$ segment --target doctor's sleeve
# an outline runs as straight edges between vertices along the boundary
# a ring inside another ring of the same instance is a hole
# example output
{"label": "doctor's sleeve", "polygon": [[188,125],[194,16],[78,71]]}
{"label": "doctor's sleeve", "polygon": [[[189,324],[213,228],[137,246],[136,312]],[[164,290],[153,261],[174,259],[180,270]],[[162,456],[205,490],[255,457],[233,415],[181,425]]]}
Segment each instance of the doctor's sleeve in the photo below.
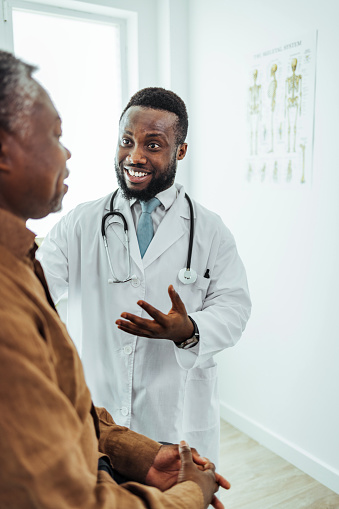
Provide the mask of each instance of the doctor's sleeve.
{"label": "doctor's sleeve", "polygon": [[51,295],[55,304],[67,293],[69,278],[68,249],[68,239],[67,216],[65,216],[55,225],[45,238],[42,243],[36,254],[36,257],[42,265]]}
{"label": "doctor's sleeve", "polygon": [[198,325],[200,340],[197,346],[187,350],[176,349],[177,360],[183,368],[188,369],[201,365],[211,357],[224,349],[235,345],[241,337],[251,313],[251,304],[246,273],[243,263],[238,253],[234,238],[228,229],[224,225],[224,230],[221,236],[214,262],[210,269],[211,279],[206,295],[202,303],[201,310],[188,313]]}

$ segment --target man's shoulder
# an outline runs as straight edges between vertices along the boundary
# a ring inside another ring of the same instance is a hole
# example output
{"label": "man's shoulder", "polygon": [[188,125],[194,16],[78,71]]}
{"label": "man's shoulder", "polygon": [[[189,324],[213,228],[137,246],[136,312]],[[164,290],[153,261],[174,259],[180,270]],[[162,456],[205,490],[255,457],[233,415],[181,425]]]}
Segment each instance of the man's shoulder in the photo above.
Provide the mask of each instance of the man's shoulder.
{"label": "man's shoulder", "polygon": [[[34,292],[35,284],[37,280],[33,271],[33,264],[30,263],[29,259],[20,259],[8,250],[4,246],[0,246],[0,286],[1,290],[0,295],[0,307],[2,311],[12,309],[18,309],[22,304],[23,300],[25,300],[26,304],[31,301],[31,293]],[[40,283],[36,286],[40,291]]]}
{"label": "man's shoulder", "polygon": [[189,194],[181,184],[176,183],[175,185],[178,193],[181,197],[182,195],[182,200],[184,200],[185,193],[191,201],[192,202],[195,215],[198,215],[198,213],[212,219],[221,221],[221,219],[219,215],[213,211],[209,209],[203,205]]}
{"label": "man's shoulder", "polygon": [[201,221],[202,220],[206,222],[207,223],[209,223],[215,227],[223,228],[227,228],[226,227],[222,219],[219,214],[213,211],[195,200],[192,200],[193,202],[196,214],[197,221]]}
{"label": "man's shoulder", "polygon": [[182,197],[181,200],[184,200],[183,195],[187,194],[191,200],[193,207],[195,223],[195,231],[205,234],[208,232],[210,233],[218,231],[220,232],[222,236],[232,236],[230,231],[219,214],[209,209],[198,201],[192,197],[187,193],[182,185],[176,183],[177,192],[178,191]]}
{"label": "man's shoulder", "polygon": [[103,212],[105,208],[109,209],[109,201],[112,194],[113,193],[111,193],[107,195],[98,199],[85,202],[78,204],[69,214],[73,213],[75,215],[79,216],[88,214],[92,214],[95,210],[99,210]]}
{"label": "man's shoulder", "polygon": [[220,241],[229,242],[234,242],[234,237],[230,230],[225,224],[221,216],[217,213],[209,209],[200,203],[192,199],[194,207],[196,224],[195,229],[196,233],[201,235],[204,237],[208,236],[220,238]]}
{"label": "man's shoulder", "polygon": [[101,219],[106,210],[109,211],[109,204],[111,193],[110,194],[95,200],[84,202],[79,204],[73,209],[62,217],[59,223],[74,227],[78,223],[95,221],[96,222],[101,221]]}

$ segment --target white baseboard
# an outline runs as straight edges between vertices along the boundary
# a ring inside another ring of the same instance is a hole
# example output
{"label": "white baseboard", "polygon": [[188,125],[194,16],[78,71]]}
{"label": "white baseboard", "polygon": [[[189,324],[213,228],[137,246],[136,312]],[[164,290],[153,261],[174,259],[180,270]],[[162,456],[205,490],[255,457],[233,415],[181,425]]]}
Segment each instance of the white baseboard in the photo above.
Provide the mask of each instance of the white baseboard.
{"label": "white baseboard", "polygon": [[228,422],[235,427],[267,448],[283,458],[339,495],[339,471],[331,467],[297,446],[280,436],[273,433],[259,423],[249,418],[221,401],[220,408],[221,418]]}

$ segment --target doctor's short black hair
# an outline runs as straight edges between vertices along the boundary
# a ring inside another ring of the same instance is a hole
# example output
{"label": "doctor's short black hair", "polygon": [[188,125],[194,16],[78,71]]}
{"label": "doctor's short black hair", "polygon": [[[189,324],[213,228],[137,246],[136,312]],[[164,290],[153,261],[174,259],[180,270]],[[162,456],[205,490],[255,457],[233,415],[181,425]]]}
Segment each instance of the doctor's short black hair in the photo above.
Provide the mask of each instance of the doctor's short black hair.
{"label": "doctor's short black hair", "polygon": [[6,132],[24,135],[29,127],[31,113],[40,88],[37,82],[32,78],[32,74],[36,71],[36,67],[25,63],[10,53],[5,51],[0,51],[0,127]]}
{"label": "doctor's short black hair", "polygon": [[184,143],[187,135],[188,127],[188,116],[186,107],[184,102],[178,95],[171,91],[158,87],[149,87],[140,90],[133,95],[126,106],[121,115],[120,120],[128,109],[133,106],[139,106],[147,108],[157,109],[172,112],[178,117],[176,128],[176,140],[178,145]]}

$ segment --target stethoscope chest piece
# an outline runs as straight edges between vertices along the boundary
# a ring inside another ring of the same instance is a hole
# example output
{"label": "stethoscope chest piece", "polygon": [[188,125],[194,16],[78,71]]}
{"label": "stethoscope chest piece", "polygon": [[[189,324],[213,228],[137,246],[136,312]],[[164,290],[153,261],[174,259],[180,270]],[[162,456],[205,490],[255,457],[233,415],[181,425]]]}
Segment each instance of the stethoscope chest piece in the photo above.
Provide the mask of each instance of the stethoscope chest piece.
{"label": "stethoscope chest piece", "polygon": [[197,274],[195,270],[194,269],[190,269],[184,268],[180,270],[178,274],[179,281],[186,285],[195,283],[197,279]]}

